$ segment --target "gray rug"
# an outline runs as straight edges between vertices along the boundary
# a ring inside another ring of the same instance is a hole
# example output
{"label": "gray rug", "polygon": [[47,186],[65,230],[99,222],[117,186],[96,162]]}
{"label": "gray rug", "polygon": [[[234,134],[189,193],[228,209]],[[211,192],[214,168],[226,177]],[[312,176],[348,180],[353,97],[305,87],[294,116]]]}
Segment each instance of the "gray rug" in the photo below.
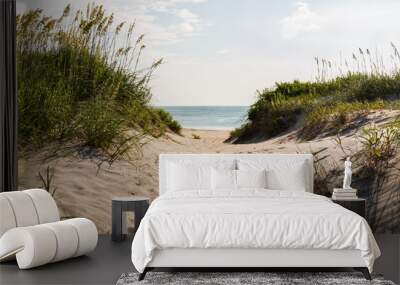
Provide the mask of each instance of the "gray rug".
{"label": "gray rug", "polygon": [[290,285],[304,284],[353,285],[363,284],[395,285],[395,283],[384,279],[380,276],[373,275],[373,281],[366,280],[361,273],[355,272],[317,272],[319,273],[306,272],[218,272],[148,272],[144,280],[138,281],[138,273],[133,273],[123,274],[117,282],[117,285],[128,285],[141,284],[139,285],[154,284],[160,285],[167,284],[175,285],[194,284],[199,284],[228,285],[235,284],[240,285],[245,284]]}

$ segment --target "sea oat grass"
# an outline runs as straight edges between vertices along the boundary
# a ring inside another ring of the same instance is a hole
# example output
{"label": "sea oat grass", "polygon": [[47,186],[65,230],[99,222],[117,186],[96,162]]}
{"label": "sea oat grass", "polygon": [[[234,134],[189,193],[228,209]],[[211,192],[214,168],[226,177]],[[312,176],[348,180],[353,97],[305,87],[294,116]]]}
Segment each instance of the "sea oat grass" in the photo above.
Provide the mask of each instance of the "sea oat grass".
{"label": "sea oat grass", "polygon": [[[84,145],[108,151],[118,149],[118,153],[122,155],[121,150],[128,150],[127,145],[139,145],[137,140],[144,134],[161,136],[168,128],[179,133],[180,126],[173,118],[150,106],[151,91],[148,84],[154,70],[161,64],[162,60],[157,60],[149,66],[142,68],[140,60],[145,48],[143,43],[144,35],[134,35],[134,25],[128,26],[124,23],[114,23],[114,15],[107,15],[102,5],[88,5],[86,11],[77,10],[74,15],[68,5],[60,18],[52,18],[43,14],[41,10],[30,11],[17,17],[17,62],[19,121],[19,139],[20,147],[38,148],[53,141],[78,141]],[[135,127],[137,136],[126,136],[127,127]]]}
{"label": "sea oat grass", "polygon": [[352,72],[330,79],[324,80],[318,79],[313,82],[301,82],[296,80],[291,82],[276,83],[274,88],[257,91],[258,99],[250,108],[248,112],[248,121],[240,127],[231,132],[232,139],[237,142],[245,142],[253,137],[261,137],[268,138],[282,133],[294,126],[302,128],[302,132],[298,132],[301,138],[311,139],[323,133],[328,129],[342,130],[346,128],[349,122],[371,111],[382,109],[400,109],[400,70],[386,72],[379,68],[379,72]]}

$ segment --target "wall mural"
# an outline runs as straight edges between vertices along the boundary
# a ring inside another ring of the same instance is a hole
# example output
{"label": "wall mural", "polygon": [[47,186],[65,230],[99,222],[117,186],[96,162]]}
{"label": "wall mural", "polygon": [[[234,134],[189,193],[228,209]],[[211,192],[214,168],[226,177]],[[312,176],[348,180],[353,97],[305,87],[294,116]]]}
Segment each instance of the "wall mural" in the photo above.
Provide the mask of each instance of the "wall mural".
{"label": "wall mural", "polygon": [[[17,48],[19,122],[19,188],[23,189],[35,187],[44,188],[54,196],[63,217],[87,217],[95,222],[101,234],[111,231],[111,197],[136,195],[154,198],[158,196],[158,154],[163,153],[313,153],[315,158],[315,193],[331,197],[334,187],[343,187],[344,163],[348,156],[352,163],[352,187],[357,189],[357,196],[367,198],[367,218],[374,232],[400,233],[400,59],[397,25],[385,24],[385,33],[379,34],[373,24],[381,16],[373,14],[374,7],[357,7],[372,17],[367,21],[355,14],[350,22],[343,21],[341,2],[329,15],[323,4],[263,2],[245,7],[243,2],[205,1],[120,1],[87,2],[18,1]],[[266,18],[260,11],[274,15]],[[397,9],[387,6],[388,13]]]}

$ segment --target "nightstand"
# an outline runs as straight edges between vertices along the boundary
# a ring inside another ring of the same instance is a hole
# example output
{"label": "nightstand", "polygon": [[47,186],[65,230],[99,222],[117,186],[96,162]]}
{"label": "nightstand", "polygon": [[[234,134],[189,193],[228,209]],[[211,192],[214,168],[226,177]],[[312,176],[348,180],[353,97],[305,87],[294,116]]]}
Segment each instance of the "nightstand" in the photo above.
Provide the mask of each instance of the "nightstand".
{"label": "nightstand", "polygon": [[334,199],[330,199],[335,203],[340,205],[343,207],[356,213],[364,218],[366,218],[366,199],[360,198],[356,198],[352,199],[340,200]]}
{"label": "nightstand", "polygon": [[135,227],[134,229],[135,233],[137,229],[148,208],[150,203],[150,199],[146,197],[133,196],[129,197],[116,197],[112,199],[112,241],[121,241],[125,239],[127,235],[127,219],[126,212],[134,212]]}

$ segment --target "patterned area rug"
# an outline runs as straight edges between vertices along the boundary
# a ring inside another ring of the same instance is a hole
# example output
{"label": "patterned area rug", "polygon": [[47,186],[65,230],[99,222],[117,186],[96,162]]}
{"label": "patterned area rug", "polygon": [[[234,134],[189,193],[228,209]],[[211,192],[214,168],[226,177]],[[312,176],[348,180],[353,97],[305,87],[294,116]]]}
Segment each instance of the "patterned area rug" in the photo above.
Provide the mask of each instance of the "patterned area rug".
{"label": "patterned area rug", "polygon": [[359,285],[357,284],[396,285],[391,281],[385,280],[380,276],[373,275],[373,281],[366,280],[360,272],[320,272],[316,273],[308,272],[148,272],[144,280],[138,282],[138,273],[133,273],[123,274],[117,282],[117,285],[156,284],[158,285],[169,284],[173,285],[196,284],[230,285],[235,284],[239,285],[254,284],[281,285],[314,284],[337,285]]}

